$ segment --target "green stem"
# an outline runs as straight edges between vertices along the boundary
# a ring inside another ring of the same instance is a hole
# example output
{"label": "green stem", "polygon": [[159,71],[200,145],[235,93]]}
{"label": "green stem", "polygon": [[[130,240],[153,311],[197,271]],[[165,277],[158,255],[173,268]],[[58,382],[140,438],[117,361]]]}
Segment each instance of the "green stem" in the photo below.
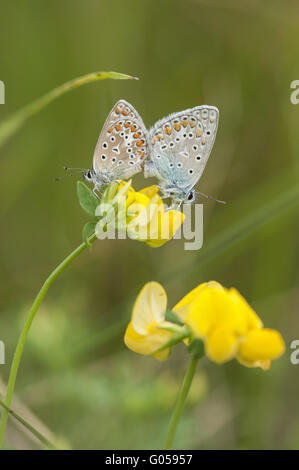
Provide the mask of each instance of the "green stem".
{"label": "green stem", "polygon": [[55,449],[55,446],[46,438],[36,429],[19,415],[15,412],[9,408],[0,400],[0,405],[10,414],[21,423],[25,427],[36,437],[40,440],[43,445],[50,449]]}
{"label": "green stem", "polygon": [[[67,266],[88,246],[84,242],[72,252],[53,270],[44,283],[37,295],[30,310],[17,344],[11,366],[10,371],[6,393],[5,405],[6,407],[3,411],[0,426],[0,448],[2,447],[5,434],[9,411],[6,408],[10,408],[18,370],[26,340],[33,320],[44,297],[52,283]],[[94,234],[89,237],[88,241],[91,243],[96,239],[96,235]]]}
{"label": "green stem", "polygon": [[190,362],[188,369],[186,373],[178,395],[171,419],[165,444],[164,450],[169,450],[171,449],[176,430],[185,402],[187,396],[194,376],[197,363],[198,359],[197,357],[193,356]]}

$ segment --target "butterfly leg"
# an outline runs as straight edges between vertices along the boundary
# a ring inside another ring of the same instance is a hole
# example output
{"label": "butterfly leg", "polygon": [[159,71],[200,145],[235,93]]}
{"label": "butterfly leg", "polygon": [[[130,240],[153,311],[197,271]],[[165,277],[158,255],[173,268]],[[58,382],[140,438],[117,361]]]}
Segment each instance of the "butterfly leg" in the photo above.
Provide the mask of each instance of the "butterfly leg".
{"label": "butterfly leg", "polygon": [[[160,189],[158,185],[154,185],[150,187],[144,194],[146,195],[147,194],[156,188]],[[162,198],[163,200],[163,197]]]}
{"label": "butterfly leg", "polygon": [[[102,195],[98,186],[96,185],[95,185],[92,191],[93,193],[97,198],[98,199],[100,200]],[[97,193],[99,192],[100,194]]]}
{"label": "butterfly leg", "polygon": [[172,210],[179,211],[183,201],[177,202],[179,201],[172,201],[171,205],[166,209],[166,212]]}

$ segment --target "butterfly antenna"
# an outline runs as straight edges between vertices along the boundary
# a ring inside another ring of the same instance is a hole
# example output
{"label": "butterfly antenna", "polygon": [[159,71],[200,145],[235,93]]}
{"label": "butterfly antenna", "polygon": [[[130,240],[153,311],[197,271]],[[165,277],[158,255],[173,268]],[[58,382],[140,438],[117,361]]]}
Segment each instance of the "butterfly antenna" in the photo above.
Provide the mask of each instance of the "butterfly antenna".
{"label": "butterfly antenna", "polygon": [[226,201],[219,200],[215,198],[212,196],[207,195],[204,193],[197,191],[196,190],[196,194],[198,194],[205,197],[205,198],[210,199],[222,204],[226,204]]}
{"label": "butterfly antenna", "polygon": [[62,167],[65,168],[63,169],[67,171],[69,170],[83,172],[87,171],[86,169],[82,168],[71,168],[66,166]]}
{"label": "butterfly antenna", "polygon": [[64,176],[54,178],[54,182],[56,182],[75,175],[79,172],[79,173],[83,173],[88,170],[81,168],[70,168],[66,166],[64,166],[63,169],[66,170],[70,170],[74,172]]}

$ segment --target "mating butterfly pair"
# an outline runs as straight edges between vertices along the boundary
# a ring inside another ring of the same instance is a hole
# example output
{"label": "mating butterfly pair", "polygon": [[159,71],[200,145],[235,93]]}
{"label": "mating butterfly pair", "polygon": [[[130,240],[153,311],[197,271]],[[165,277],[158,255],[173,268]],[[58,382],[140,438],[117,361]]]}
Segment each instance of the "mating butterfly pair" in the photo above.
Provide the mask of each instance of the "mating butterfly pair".
{"label": "mating butterfly pair", "polygon": [[156,176],[159,180],[159,187],[164,197],[170,197],[176,202],[181,203],[186,201],[193,202],[196,194],[193,188],[202,174],[213,146],[217,130],[219,112],[216,107],[204,105],[169,115],[156,123],[148,132],[141,118],[133,106],[121,99],[115,105],[108,116],[99,137],[95,150],[93,160],[93,169],[85,172],[84,178],[94,184],[94,192],[98,191],[102,186],[119,179],[127,179],[143,170],[145,177]]}

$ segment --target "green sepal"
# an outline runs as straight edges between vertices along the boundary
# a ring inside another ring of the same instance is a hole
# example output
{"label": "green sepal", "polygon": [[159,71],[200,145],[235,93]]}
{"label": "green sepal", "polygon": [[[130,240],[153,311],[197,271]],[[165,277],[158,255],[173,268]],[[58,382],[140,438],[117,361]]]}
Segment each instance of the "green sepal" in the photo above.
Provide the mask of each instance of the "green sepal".
{"label": "green sepal", "polygon": [[204,349],[204,345],[203,341],[197,338],[196,338],[192,340],[188,348],[188,352],[198,359],[199,359],[204,356],[205,352]]}
{"label": "green sepal", "polygon": [[177,315],[176,313],[171,310],[167,310],[165,316],[165,320],[176,324],[181,326],[184,325],[183,323]]}
{"label": "green sepal", "polygon": [[92,191],[87,185],[80,181],[78,181],[77,184],[77,192],[79,200],[80,205],[83,209],[88,214],[93,217],[95,216],[95,211],[98,205],[99,205],[99,201],[98,199]]}

